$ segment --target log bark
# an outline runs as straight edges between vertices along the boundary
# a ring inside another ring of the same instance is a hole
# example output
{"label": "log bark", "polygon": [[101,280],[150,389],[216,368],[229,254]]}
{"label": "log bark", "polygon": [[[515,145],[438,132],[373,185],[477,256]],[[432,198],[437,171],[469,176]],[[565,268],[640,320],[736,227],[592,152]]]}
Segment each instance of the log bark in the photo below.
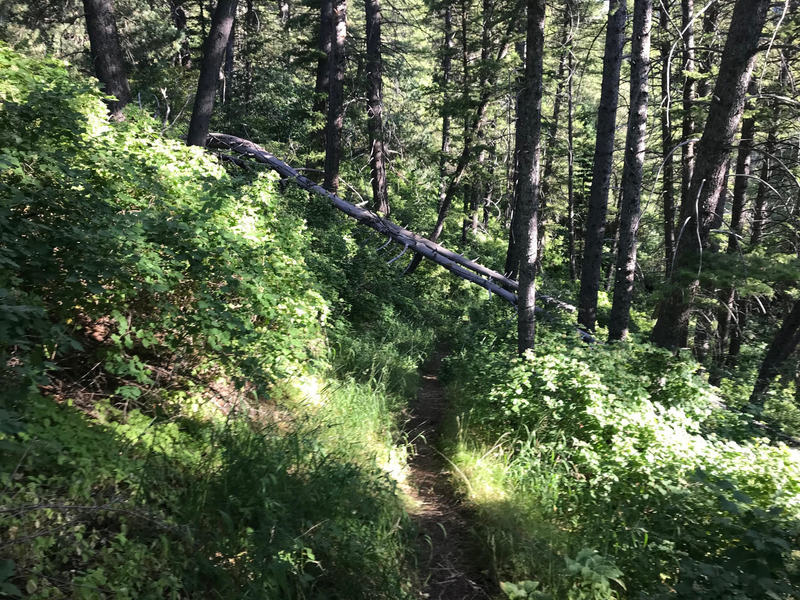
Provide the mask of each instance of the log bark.
{"label": "log bark", "polygon": [[130,91],[127,77],[114,13],[112,0],[83,0],[87,30],[89,35],[91,56],[97,78],[103,84],[104,92],[115,99],[106,101],[113,119],[122,120],[122,110],[130,100]]}
{"label": "log bark", "polygon": [[609,340],[621,340],[627,337],[630,317],[637,252],[637,237],[640,218],[640,205],[645,152],[648,100],[648,80],[650,65],[650,44],[652,25],[652,0],[635,0],[634,5],[630,85],[630,109],[622,180],[623,194],[621,207],[614,293],[609,325]]}
{"label": "log bark", "polygon": [[625,40],[625,26],[627,15],[627,0],[610,0],[605,44],[600,103],[598,110],[598,116],[592,180],[590,191],[579,298],[578,323],[590,331],[594,330],[596,322],[597,301],[602,269],[602,260],[611,172],[612,168],[622,52]]}
{"label": "log bark", "polygon": [[717,209],[724,185],[730,149],[740,123],[760,37],[766,18],[769,0],[737,0],[702,138],[698,144],[694,171],[689,193],[690,202],[682,203],[680,221],[687,233],[681,237],[676,250],[676,271],[673,275],[673,290],[659,305],[657,321],[651,334],[651,340],[659,346],[675,349],[680,345],[681,332],[687,328],[693,296],[697,287],[702,253],[708,249],[710,232],[717,217]]}
{"label": "log bark", "polygon": [[225,54],[235,15],[238,0],[219,0],[213,16],[209,35],[205,42],[204,53],[187,140],[188,145],[204,146],[210,125],[221,65]]}

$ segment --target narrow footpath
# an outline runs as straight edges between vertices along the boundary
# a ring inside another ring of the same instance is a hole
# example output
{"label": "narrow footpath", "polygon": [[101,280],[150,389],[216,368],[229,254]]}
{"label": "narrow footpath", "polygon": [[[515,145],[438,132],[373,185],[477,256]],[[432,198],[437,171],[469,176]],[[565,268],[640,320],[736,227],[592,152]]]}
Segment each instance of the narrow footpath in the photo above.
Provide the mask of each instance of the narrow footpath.
{"label": "narrow footpath", "polygon": [[499,591],[490,578],[488,564],[481,564],[480,550],[470,529],[470,516],[458,499],[450,482],[449,465],[436,448],[446,410],[446,399],[443,387],[437,378],[443,353],[437,352],[421,367],[422,381],[416,401],[412,407],[406,429],[413,446],[413,455],[409,463],[409,494],[416,505],[409,511],[418,528],[419,568],[424,586],[420,597],[432,600],[483,600],[495,597]]}

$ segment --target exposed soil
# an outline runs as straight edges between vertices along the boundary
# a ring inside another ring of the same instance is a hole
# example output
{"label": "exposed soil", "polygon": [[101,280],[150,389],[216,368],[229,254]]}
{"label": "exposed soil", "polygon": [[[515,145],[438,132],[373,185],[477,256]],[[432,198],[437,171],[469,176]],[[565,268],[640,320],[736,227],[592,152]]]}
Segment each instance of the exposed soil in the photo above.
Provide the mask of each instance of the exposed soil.
{"label": "exposed soil", "polygon": [[446,408],[446,399],[443,387],[437,378],[443,354],[437,351],[421,368],[422,382],[406,428],[414,450],[409,466],[409,494],[416,505],[409,511],[418,528],[419,569],[424,586],[420,597],[432,600],[482,600],[494,597],[499,590],[489,575],[489,565],[481,562],[481,552],[470,525],[472,517],[459,500],[451,484],[447,461],[436,449]]}

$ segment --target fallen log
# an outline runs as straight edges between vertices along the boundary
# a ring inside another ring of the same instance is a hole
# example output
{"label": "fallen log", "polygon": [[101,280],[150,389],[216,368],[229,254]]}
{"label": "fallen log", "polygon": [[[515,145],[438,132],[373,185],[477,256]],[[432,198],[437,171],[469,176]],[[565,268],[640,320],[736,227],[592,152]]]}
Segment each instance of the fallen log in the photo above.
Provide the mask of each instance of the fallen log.
{"label": "fallen log", "polygon": [[[506,300],[513,305],[517,305],[517,297],[513,290],[518,289],[518,283],[491,269],[470,260],[400,226],[370,210],[347,202],[306,177],[265,149],[248,140],[234,136],[218,133],[212,133],[207,138],[206,147],[219,150],[228,150],[253,159],[268,166],[277,172],[285,179],[292,181],[302,188],[327,198],[336,208],[359,222],[388,237],[405,248],[415,252],[462,278],[482,287]],[[565,310],[574,311],[575,307],[544,295],[538,295],[541,300],[552,303]],[[585,341],[595,341],[591,335],[579,329],[579,333]],[[543,309],[536,307],[537,313],[543,313]]]}
{"label": "fallen log", "polygon": [[[249,157],[269,166],[285,178],[292,180],[302,188],[325,197],[338,209],[361,223],[389,237],[397,243],[418,253],[463,278],[482,287],[516,305],[517,295],[495,282],[494,278],[501,282],[517,284],[499,274],[473,262],[398,225],[370,210],[352,204],[336,196],[279,159],[271,153],[250,141],[226,134],[212,133],[208,137],[206,146],[210,148],[230,150]],[[479,273],[489,273],[488,278],[481,277]]]}

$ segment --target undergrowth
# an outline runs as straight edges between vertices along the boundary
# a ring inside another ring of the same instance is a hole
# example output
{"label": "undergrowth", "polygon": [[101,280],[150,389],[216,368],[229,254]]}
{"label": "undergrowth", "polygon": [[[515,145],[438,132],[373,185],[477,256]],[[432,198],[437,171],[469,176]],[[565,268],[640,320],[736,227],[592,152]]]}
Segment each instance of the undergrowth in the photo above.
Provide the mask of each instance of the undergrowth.
{"label": "undergrowth", "polygon": [[404,442],[397,429],[402,403],[416,386],[416,367],[431,347],[433,337],[420,316],[402,325],[393,313],[403,298],[367,289],[368,275],[346,271],[361,250],[357,243],[325,262],[353,233],[340,221],[315,222],[306,196],[279,193],[274,175],[228,172],[210,155],[162,136],[153,120],[132,110],[126,123],[110,125],[97,88],[58,62],[27,59],[0,45],[0,334],[0,378],[5,392],[0,400],[0,597],[59,598],[405,598],[411,594],[410,527],[395,488],[405,465]]}
{"label": "undergrowth", "polygon": [[535,354],[512,359],[504,336],[486,334],[480,345],[469,340],[446,361],[446,376],[456,416],[449,452],[457,468],[456,481],[479,514],[482,534],[494,557],[494,567],[509,598],[787,598],[800,596],[797,545],[800,523],[800,462],[796,451],[765,439],[729,410],[697,371],[695,362],[639,342],[605,345],[576,344],[574,333],[559,333],[540,326]]}

